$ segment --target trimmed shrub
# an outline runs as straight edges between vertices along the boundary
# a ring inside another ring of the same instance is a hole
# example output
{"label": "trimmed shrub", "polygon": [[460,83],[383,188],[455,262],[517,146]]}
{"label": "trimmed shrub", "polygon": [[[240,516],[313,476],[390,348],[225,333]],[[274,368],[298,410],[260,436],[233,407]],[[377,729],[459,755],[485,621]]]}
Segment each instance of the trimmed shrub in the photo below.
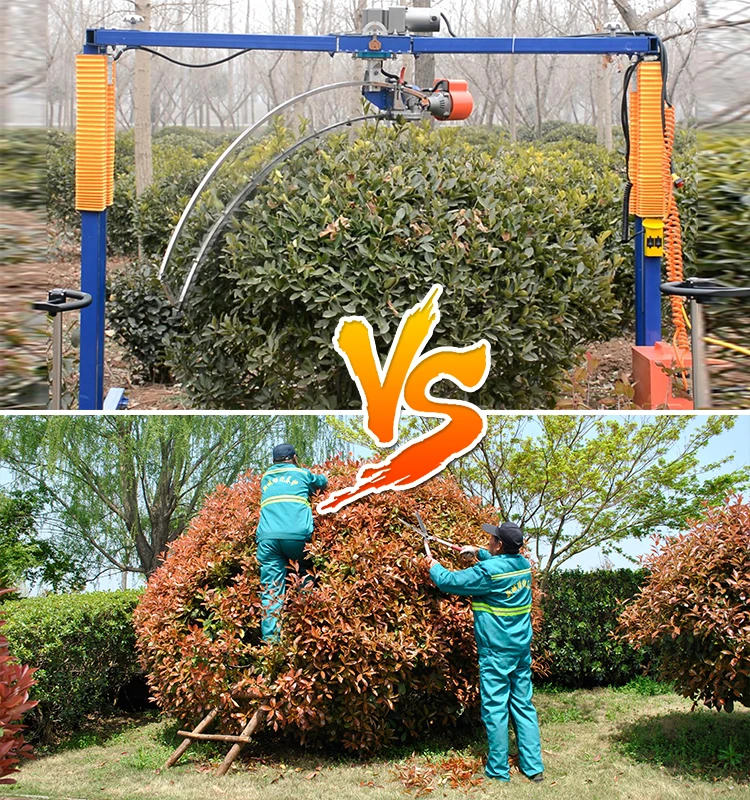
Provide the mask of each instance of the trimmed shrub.
{"label": "trimmed shrub", "polygon": [[222,408],[355,408],[362,401],[331,341],[340,316],[361,313],[372,323],[379,352],[384,353],[400,317],[437,281],[447,287],[441,302],[443,317],[431,344],[461,346],[486,336],[493,348],[494,369],[475,401],[487,408],[546,407],[554,403],[559,376],[573,364],[578,346],[618,330],[619,316],[612,283],[617,267],[605,252],[606,233],[597,236],[587,227],[590,205],[598,202],[596,173],[563,147],[551,159],[534,147],[479,151],[450,130],[434,133],[420,126],[380,128],[376,137],[367,126],[353,142],[347,135],[330,136],[317,150],[300,150],[288,159],[244,206],[243,216],[226,235],[222,247],[214,250],[197,279],[175,360],[175,375],[199,405]]}
{"label": "trimmed shrub", "polygon": [[[451,477],[436,478],[413,490],[372,495],[334,515],[319,516],[310,553],[316,575],[314,588],[291,587],[284,607],[281,641],[264,645],[260,641],[261,609],[254,537],[259,515],[260,476],[248,474],[230,488],[221,487],[209,498],[187,532],[171,546],[168,558],[152,577],[134,616],[141,658],[155,697],[163,709],[190,723],[215,706],[221,707],[225,725],[260,704],[241,700],[239,707],[228,696],[231,688],[265,700],[264,707],[269,726],[301,742],[340,745],[357,752],[372,752],[396,740],[410,741],[440,728],[477,723],[478,675],[471,606],[468,600],[441,594],[428,578],[421,537],[405,526],[418,509],[430,531],[460,541],[475,540],[488,513],[477,500],[466,497]],[[335,460],[322,465],[333,490],[349,484],[357,465]],[[450,551],[440,555],[453,568],[466,566]],[[544,668],[536,658],[535,670]]]}
{"label": "trimmed shrub", "polygon": [[616,609],[621,601],[629,600],[641,589],[646,573],[642,570],[619,569],[588,572],[573,570],[552,573],[542,604],[544,611],[538,646],[547,652],[550,673],[545,680],[549,684],[570,688],[586,688],[597,686],[626,684],[635,676],[647,672],[651,660],[649,650],[640,651],[625,642],[617,641],[612,635],[617,625]]}
{"label": "trimmed shrub", "polygon": [[[22,716],[36,705],[35,701],[28,702],[29,691],[35,682],[32,676],[35,670],[26,665],[22,665],[10,656],[7,638],[0,632],[0,784],[14,784],[16,780],[5,777],[18,771],[16,765],[24,758],[33,758],[31,746],[24,742],[23,730],[25,726],[20,724]],[[0,627],[5,625],[4,614],[8,604],[0,606]],[[0,589],[0,596],[12,592],[8,589]]]}
{"label": "trimmed shrub", "polygon": [[750,250],[750,198],[747,191],[747,181],[750,174],[750,136],[700,133],[698,139],[699,198],[698,209],[700,236],[697,242],[697,256],[700,276],[717,278],[737,285],[750,286],[750,266],[747,255]]}
{"label": "trimmed shrub", "polygon": [[637,647],[649,646],[657,652],[662,678],[675,682],[677,692],[711,707],[732,710],[735,700],[750,707],[750,507],[739,498],[723,507],[707,508],[704,520],[695,524],[691,530],[674,538],[656,538],[654,552],[645,560],[651,573],[639,595],[627,606],[620,617],[620,632],[624,640]]}
{"label": "trimmed shrub", "polygon": [[168,357],[173,339],[179,329],[179,320],[176,310],[168,298],[161,283],[157,277],[157,268],[149,263],[130,265],[110,281],[110,301],[108,319],[117,336],[146,378],[152,381],[163,381],[169,379]]}
{"label": "trimmed shrub", "polygon": [[57,595],[13,601],[3,605],[3,613],[7,619],[6,634],[14,657],[38,668],[33,696],[39,703],[29,716],[28,720],[35,736],[46,740],[56,727],[76,727],[86,713],[104,710],[111,705],[119,689],[139,673],[135,649],[135,637],[132,624],[132,612],[141,594],[137,590],[98,593]]}

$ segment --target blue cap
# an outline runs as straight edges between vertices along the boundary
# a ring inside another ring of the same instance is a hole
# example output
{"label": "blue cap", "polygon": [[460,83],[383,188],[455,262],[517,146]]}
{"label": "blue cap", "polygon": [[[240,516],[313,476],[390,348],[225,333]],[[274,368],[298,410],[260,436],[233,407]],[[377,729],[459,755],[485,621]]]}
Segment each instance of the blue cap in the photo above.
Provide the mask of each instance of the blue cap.
{"label": "blue cap", "polygon": [[273,448],[273,461],[276,462],[288,460],[296,455],[296,451],[293,445],[284,443],[278,445]]}

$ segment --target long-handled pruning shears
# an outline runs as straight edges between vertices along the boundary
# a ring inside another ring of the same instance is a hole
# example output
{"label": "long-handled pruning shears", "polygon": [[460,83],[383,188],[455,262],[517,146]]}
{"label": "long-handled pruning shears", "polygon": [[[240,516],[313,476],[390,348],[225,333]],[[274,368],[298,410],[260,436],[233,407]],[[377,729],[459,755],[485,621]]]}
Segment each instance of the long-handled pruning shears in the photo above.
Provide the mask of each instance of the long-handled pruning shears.
{"label": "long-handled pruning shears", "polygon": [[414,530],[420,533],[423,538],[424,546],[426,554],[429,558],[433,558],[429,544],[429,541],[435,541],[449,548],[460,552],[462,548],[454,543],[429,534],[419,513],[415,512],[419,526],[418,528],[408,523],[405,523]]}

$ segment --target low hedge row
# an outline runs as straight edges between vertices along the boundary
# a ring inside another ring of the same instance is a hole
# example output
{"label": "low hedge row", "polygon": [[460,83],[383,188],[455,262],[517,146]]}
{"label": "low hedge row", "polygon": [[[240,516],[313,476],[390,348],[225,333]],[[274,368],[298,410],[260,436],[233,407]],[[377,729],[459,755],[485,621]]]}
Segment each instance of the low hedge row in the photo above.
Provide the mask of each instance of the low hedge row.
{"label": "low hedge row", "polygon": [[553,573],[543,602],[544,618],[538,644],[549,652],[551,673],[546,682],[552,685],[568,688],[586,688],[605,685],[624,685],[634,678],[650,671],[651,653],[646,649],[638,651],[629,645],[617,641],[611,636],[617,625],[619,602],[630,600],[639,590],[646,576],[645,570],[620,569],[585,572],[576,569]]}
{"label": "low hedge row", "polygon": [[120,689],[141,672],[137,662],[132,614],[141,594],[138,590],[59,595],[10,601],[3,604],[2,613],[7,621],[3,631],[9,642],[11,654],[21,662],[39,668],[34,677],[37,683],[32,690],[32,698],[40,702],[25,719],[34,738],[46,740],[80,724],[83,715],[111,708]]}
{"label": "low hedge row", "polygon": [[[26,718],[34,738],[43,740],[66,729],[75,729],[84,715],[111,709],[119,691],[140,673],[136,653],[132,614],[141,592],[130,590],[52,596],[8,601],[3,606],[3,615],[7,620],[4,632],[10,643],[10,651],[20,662],[39,667],[31,697],[41,702]],[[570,571],[553,574],[544,604],[545,612],[540,644],[548,651],[552,673],[546,683],[568,688],[623,684],[646,671],[649,655],[614,642],[610,635],[616,623],[618,601],[633,597],[643,581],[644,571],[625,570],[614,571]]]}

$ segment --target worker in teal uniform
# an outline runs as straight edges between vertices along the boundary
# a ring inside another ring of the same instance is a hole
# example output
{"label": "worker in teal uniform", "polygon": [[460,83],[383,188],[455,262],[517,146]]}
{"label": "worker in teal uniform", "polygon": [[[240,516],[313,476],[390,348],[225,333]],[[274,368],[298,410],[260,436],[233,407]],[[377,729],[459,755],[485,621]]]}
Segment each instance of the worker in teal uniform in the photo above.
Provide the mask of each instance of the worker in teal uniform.
{"label": "worker in teal uniform", "polygon": [[477,558],[479,563],[467,569],[452,572],[432,558],[430,576],[440,590],[447,593],[471,597],[480,673],[481,714],[490,745],[485,774],[489,777],[503,781],[509,781],[508,744],[509,713],[516,732],[521,772],[536,783],[544,780],[538,719],[532,700],[531,651],[532,627],[531,623],[532,585],[531,567],[529,561],[519,553],[523,543],[523,533],[517,524],[505,522],[500,525],[482,525],[483,530],[490,534],[486,549],[467,545],[461,551],[465,557]]}
{"label": "worker in teal uniform", "polygon": [[273,465],[262,475],[260,517],[256,535],[257,545],[257,558],[260,565],[261,600],[264,611],[261,627],[262,638],[267,641],[277,639],[279,635],[278,615],[285,595],[287,573],[291,562],[298,562],[300,574],[304,576],[310,567],[305,554],[306,544],[312,539],[313,525],[311,498],[315,492],[326,488],[328,484],[327,478],[300,466],[295,449],[291,444],[280,444],[273,448]]}

